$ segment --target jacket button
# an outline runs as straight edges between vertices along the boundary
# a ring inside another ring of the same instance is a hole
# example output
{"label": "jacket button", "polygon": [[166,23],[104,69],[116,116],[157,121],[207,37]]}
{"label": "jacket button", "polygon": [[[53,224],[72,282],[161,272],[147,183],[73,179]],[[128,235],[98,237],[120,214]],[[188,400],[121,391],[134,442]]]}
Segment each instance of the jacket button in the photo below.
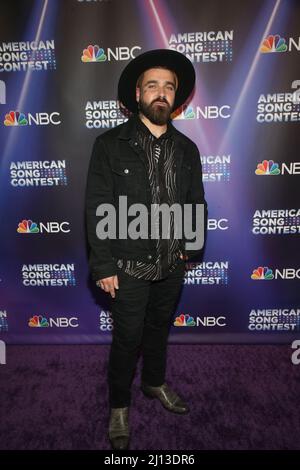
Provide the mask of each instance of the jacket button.
{"label": "jacket button", "polygon": [[136,142],[134,142],[134,145],[137,146],[139,144]]}
{"label": "jacket button", "polygon": [[147,255],[148,260],[149,259],[152,259],[152,255],[148,254],[150,255]]}
{"label": "jacket button", "polygon": [[127,173],[125,174],[129,173],[129,171],[126,167],[126,169],[124,169],[124,173]]}

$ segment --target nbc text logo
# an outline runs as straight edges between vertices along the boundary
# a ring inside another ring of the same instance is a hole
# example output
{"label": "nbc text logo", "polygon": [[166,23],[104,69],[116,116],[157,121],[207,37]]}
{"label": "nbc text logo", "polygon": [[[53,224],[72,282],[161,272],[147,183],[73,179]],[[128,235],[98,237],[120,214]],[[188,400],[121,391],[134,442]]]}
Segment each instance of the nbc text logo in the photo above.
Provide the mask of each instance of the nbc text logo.
{"label": "nbc text logo", "polygon": [[129,60],[135,58],[135,52],[141,50],[141,46],[134,46],[130,48],[125,46],[113,48],[107,48],[105,52],[103,48],[101,48],[97,45],[90,45],[85,49],[84,49],[81,57],[81,61],[85,63],[110,61],[114,60],[118,61],[125,60]]}
{"label": "nbc text logo", "polygon": [[227,119],[231,116],[230,112],[231,110],[231,106],[226,104],[221,106],[213,105],[207,105],[203,107],[199,106],[187,105],[189,106],[183,105],[185,106],[180,107],[173,113],[172,118],[176,120],[209,119]]}
{"label": "nbc text logo", "polygon": [[300,162],[293,162],[287,163],[283,162],[280,166],[272,160],[264,160],[258,164],[254,174],[261,176],[274,176],[287,174],[292,175],[296,174],[300,174]]}
{"label": "nbc text logo", "polygon": [[44,112],[32,114],[27,112],[27,118],[24,113],[17,111],[11,111],[5,115],[4,125],[8,127],[20,127],[29,125],[30,126],[34,124],[37,125],[47,125],[51,124],[54,125],[58,125],[62,122],[59,119],[60,114],[58,112],[54,112],[50,114]]}
{"label": "nbc text logo", "polygon": [[47,318],[41,315],[35,315],[29,319],[28,326],[32,328],[46,328],[50,327],[50,328],[54,327],[61,328],[68,328],[66,327],[76,328],[79,326],[77,317],[73,317],[69,318],[63,317],[52,318],[52,317]]}
{"label": "nbc text logo", "polygon": [[300,268],[297,269],[293,268],[274,269],[265,266],[261,266],[255,269],[254,269],[251,275],[251,279],[254,280],[267,281],[281,279],[287,280],[300,279]]}
{"label": "nbc text logo", "polygon": [[228,225],[229,222],[228,219],[224,218],[217,219],[213,219],[209,218],[207,222],[207,230],[212,230],[210,231],[219,230],[225,231],[223,230],[228,230],[229,226]]}
{"label": "nbc text logo", "polygon": [[296,40],[290,36],[287,40],[276,33],[275,35],[270,35],[264,39],[261,45],[260,50],[261,53],[271,53],[290,52],[294,49],[300,52],[300,37]]}
{"label": "nbc text logo", "polygon": [[193,326],[202,327],[226,327],[226,318],[223,316],[202,316],[204,317],[197,316],[195,320],[195,318],[188,314],[180,314],[175,320],[173,324],[177,327],[195,327]]}
{"label": "nbc text logo", "polygon": [[51,233],[60,233],[58,232],[70,233],[69,222],[56,222],[56,221],[44,223],[40,222],[38,224],[29,219],[29,220],[24,219],[18,225],[17,232],[21,234],[25,234],[44,233],[44,232]]}

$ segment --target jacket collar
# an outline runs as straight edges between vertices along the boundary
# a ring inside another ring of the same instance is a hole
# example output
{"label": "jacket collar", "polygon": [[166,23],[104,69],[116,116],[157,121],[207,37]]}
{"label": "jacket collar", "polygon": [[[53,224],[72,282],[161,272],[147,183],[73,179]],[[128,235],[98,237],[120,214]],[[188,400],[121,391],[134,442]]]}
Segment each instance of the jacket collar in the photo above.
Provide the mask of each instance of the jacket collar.
{"label": "jacket collar", "polygon": [[[186,143],[183,135],[175,128],[170,121],[170,125],[174,133],[173,133],[176,144],[175,144],[177,149],[176,156],[176,164],[177,168],[176,175],[176,182],[178,189],[177,197],[180,202],[180,191],[181,171],[181,167],[183,159],[184,150]],[[145,165],[146,155],[142,152],[138,152],[133,143],[134,138],[135,140],[136,122],[136,115],[132,115],[124,124],[120,126],[120,130],[118,138],[122,140],[129,141],[129,145],[131,145],[133,149],[139,156],[142,160]]]}
{"label": "jacket collar", "polygon": [[[120,132],[118,136],[119,139],[124,140],[128,140],[133,139],[135,138],[136,128],[138,116],[134,113],[121,127]],[[169,125],[169,129],[173,132],[175,138],[183,143],[184,141],[182,136],[181,135],[173,125],[171,121],[170,121]]]}

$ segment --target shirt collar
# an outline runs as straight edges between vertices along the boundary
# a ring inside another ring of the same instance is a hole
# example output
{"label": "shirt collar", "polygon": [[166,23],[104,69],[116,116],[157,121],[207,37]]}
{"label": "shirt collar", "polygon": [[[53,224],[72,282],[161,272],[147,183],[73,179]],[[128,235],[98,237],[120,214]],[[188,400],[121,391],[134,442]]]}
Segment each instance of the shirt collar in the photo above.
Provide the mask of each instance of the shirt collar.
{"label": "shirt collar", "polygon": [[173,129],[171,125],[170,120],[167,123],[167,129],[165,133],[163,134],[158,138],[154,136],[148,128],[143,122],[137,114],[136,116],[136,121],[137,129],[138,129],[142,132],[148,137],[151,137],[156,140],[156,141],[165,139],[171,137],[173,133]]}

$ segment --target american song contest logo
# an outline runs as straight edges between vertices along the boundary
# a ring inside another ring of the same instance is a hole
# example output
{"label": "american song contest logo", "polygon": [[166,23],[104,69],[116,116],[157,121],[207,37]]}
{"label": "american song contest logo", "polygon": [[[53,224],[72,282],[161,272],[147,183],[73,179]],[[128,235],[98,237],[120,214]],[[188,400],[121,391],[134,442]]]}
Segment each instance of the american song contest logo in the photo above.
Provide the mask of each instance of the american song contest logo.
{"label": "american song contest logo", "polygon": [[128,110],[122,106],[120,102],[116,100],[106,100],[102,101],[88,101],[85,106],[86,123],[85,124],[88,129],[94,128],[99,129],[99,128],[108,129],[114,127],[123,123],[127,121],[129,116]]}
{"label": "american song contest logo", "polygon": [[24,264],[21,269],[23,284],[26,287],[72,287],[76,285],[75,272],[75,263],[63,264],[55,263],[53,264]]}
{"label": "american song contest logo", "polygon": [[233,55],[233,30],[227,31],[222,31],[190,32],[171,34],[169,38],[169,48],[177,51],[183,54],[192,62],[200,63],[215,62],[228,62],[232,61]]}
{"label": "american song contest logo", "polygon": [[253,220],[252,233],[256,235],[281,235],[300,234],[300,209],[292,208],[287,209],[256,209],[253,215]]}
{"label": "american song contest logo", "polygon": [[48,71],[56,69],[55,44],[54,39],[49,40],[39,41],[6,42],[0,43],[0,72],[16,72],[39,71]]}
{"label": "american song contest logo", "polygon": [[256,332],[260,331],[264,332],[269,331],[283,332],[290,331],[300,331],[300,308],[262,308],[260,309],[252,309],[249,314],[249,320],[248,329],[251,331]]}
{"label": "american song contest logo", "polygon": [[225,154],[223,155],[201,155],[202,171],[202,178],[203,182],[227,182],[230,180],[231,160],[231,154]]}
{"label": "american song contest logo", "polygon": [[272,92],[265,94],[260,94],[257,100],[257,110],[256,121],[261,124],[270,123],[287,123],[300,121],[300,80],[293,80],[290,85],[291,91]]}
{"label": "american song contest logo", "polygon": [[227,285],[228,283],[229,261],[207,261],[202,263],[196,262],[186,262],[185,267],[186,269],[184,279],[183,281],[184,285],[192,286],[201,285]]}
{"label": "american song contest logo", "polygon": [[66,169],[66,160],[47,160],[43,161],[15,161],[10,163],[10,182],[13,187],[23,187],[64,186],[68,184]]}

